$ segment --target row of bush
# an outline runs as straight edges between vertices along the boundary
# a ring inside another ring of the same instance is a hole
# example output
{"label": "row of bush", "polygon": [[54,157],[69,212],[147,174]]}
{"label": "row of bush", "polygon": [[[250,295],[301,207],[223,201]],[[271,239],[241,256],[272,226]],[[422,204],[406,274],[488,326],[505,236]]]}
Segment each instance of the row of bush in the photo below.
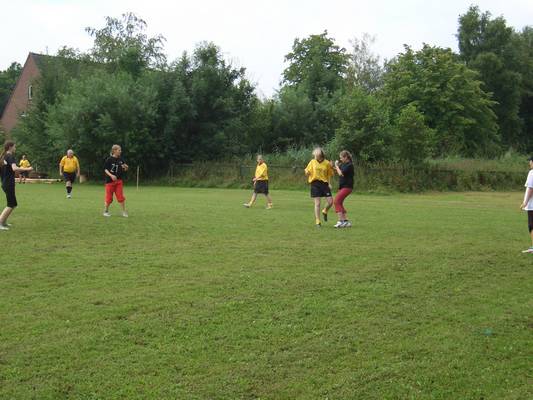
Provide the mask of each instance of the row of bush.
{"label": "row of bush", "polygon": [[[435,165],[428,165],[424,167],[405,167],[378,165],[356,165],[355,191],[380,193],[397,192],[452,191],[518,190],[522,188],[527,171],[508,171],[488,170],[482,171],[445,169],[441,166]],[[162,177],[151,177],[142,170],[140,174],[142,185],[151,184],[181,186],[185,187],[252,188],[251,179],[255,169],[254,164],[202,162],[204,163],[182,164],[172,166],[166,175]],[[269,169],[270,185],[271,189],[288,189],[303,190],[308,186],[303,171],[305,164],[300,164],[291,166],[270,164]],[[333,178],[333,185],[337,186],[337,178]]]}

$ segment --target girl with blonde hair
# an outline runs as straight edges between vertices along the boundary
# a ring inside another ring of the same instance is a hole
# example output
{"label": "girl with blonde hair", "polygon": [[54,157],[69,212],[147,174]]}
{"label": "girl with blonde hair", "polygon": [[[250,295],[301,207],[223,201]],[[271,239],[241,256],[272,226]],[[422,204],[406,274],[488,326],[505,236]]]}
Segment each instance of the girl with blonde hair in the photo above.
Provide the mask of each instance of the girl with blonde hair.
{"label": "girl with blonde hair", "polygon": [[[326,158],[323,150],[319,146],[313,150],[313,158],[308,164],[304,171],[310,185],[310,193],[314,203],[315,225],[317,227],[321,227],[321,214],[325,222],[327,221],[328,213],[333,204],[333,200],[331,192],[331,187],[330,180],[334,173],[331,163]],[[324,209],[321,212],[321,198],[325,197],[327,203]]]}

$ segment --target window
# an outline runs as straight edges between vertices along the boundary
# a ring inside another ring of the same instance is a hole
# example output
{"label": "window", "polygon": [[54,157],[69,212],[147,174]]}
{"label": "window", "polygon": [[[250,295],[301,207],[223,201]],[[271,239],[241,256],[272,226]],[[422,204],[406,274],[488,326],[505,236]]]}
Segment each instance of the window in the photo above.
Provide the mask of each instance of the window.
{"label": "window", "polygon": [[29,85],[28,88],[28,100],[32,100],[33,90],[32,85]]}

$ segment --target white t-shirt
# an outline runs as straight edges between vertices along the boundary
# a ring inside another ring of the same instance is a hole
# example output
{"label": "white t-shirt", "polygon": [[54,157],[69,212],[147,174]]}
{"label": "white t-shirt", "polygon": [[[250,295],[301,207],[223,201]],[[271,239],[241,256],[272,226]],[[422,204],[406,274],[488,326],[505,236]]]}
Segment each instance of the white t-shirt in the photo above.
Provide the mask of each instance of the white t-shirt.
{"label": "white t-shirt", "polygon": [[[525,202],[527,194],[527,188],[533,188],[533,170],[530,170],[525,184],[526,190],[524,196],[524,202]],[[524,209],[525,210],[529,211],[533,211],[533,196],[532,196]]]}

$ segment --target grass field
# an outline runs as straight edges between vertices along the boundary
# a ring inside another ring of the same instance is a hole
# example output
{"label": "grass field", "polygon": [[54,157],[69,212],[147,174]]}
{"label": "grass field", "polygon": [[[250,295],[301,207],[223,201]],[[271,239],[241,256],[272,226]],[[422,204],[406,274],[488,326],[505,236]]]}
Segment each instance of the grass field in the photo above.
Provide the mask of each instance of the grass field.
{"label": "grass field", "polygon": [[520,254],[529,244],[524,213],[518,211],[522,193],[482,193],[373,196],[355,195],[346,200],[354,228],[335,231],[331,221],[323,229],[314,228],[311,202],[306,192],[273,191],[275,209],[267,211],[262,206],[247,210],[241,204],[249,198],[250,191],[214,189],[126,188],[131,218],[120,218],[116,204],[111,219],[102,218],[103,187],[77,185],[72,201],[65,200],[62,185],[17,185],[20,208],[14,212],[12,231],[0,233],[3,258],[0,268],[0,399],[524,399],[533,399],[533,256]]}

